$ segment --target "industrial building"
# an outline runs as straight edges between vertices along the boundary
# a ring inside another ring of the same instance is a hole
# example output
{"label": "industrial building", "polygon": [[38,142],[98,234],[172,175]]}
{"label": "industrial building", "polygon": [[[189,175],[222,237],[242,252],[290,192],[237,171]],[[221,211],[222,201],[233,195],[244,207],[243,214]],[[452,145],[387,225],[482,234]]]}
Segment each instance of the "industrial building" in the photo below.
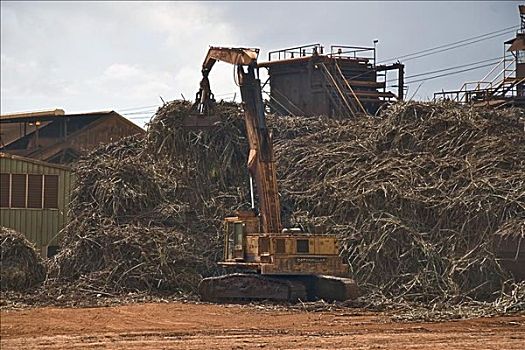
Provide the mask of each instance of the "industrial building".
{"label": "industrial building", "polygon": [[12,154],[60,164],[69,164],[75,161],[81,156],[98,147],[102,144],[111,143],[129,135],[144,134],[144,130],[114,111],[107,111],[71,114],[66,114],[61,108],[49,111],[7,114],[0,116],[0,151]]}
{"label": "industrial building", "polygon": [[[385,65],[376,64],[376,47],[330,46],[330,51],[325,54],[325,48],[319,44],[313,44],[268,52],[268,61],[259,63],[257,67],[267,69],[269,78],[263,85],[263,90],[269,86],[269,102],[270,112],[280,115],[299,115],[306,116],[325,115],[336,118],[344,118],[353,116],[357,113],[374,114],[386,103],[404,99],[404,65],[400,63]],[[394,71],[397,91],[387,91],[387,75],[389,71]]]}
{"label": "industrial building", "polygon": [[34,159],[4,153],[0,153],[0,226],[11,228],[24,234],[29,240],[35,244],[44,257],[54,253],[57,249],[59,231],[67,224],[68,208],[71,197],[71,193],[75,179],[72,169],[67,166],[45,162]]}
{"label": "industrial building", "polygon": [[1,115],[0,121],[0,225],[14,229],[22,233],[37,246],[44,256],[55,252],[58,245],[58,233],[68,222],[68,209],[75,176],[70,165],[86,154],[103,144],[109,143],[131,135],[144,134],[144,130],[114,111],[108,111],[74,114],[66,114],[61,108],[49,111],[19,113]]}

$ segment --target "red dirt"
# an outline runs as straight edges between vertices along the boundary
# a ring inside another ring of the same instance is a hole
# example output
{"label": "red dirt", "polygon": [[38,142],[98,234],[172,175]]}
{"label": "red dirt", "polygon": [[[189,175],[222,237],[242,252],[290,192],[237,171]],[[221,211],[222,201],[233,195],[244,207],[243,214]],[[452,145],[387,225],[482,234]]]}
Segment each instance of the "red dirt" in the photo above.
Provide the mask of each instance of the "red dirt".
{"label": "red dirt", "polygon": [[360,349],[522,349],[525,342],[525,316],[500,317],[435,323],[392,323],[387,316],[353,310],[330,312],[315,312],[275,310],[249,306],[170,303],[151,303],[97,308],[38,308],[23,310],[1,311],[1,350],[14,349],[65,348],[69,349],[90,348],[135,349],[178,349],[195,348],[218,349],[249,349],[253,348],[280,349],[341,349],[345,348]]}

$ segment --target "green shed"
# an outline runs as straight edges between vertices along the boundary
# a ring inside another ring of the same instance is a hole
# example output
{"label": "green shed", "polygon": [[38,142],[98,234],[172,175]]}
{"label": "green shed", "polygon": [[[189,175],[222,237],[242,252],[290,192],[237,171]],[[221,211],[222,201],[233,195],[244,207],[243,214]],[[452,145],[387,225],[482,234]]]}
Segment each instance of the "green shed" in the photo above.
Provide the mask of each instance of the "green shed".
{"label": "green shed", "polygon": [[37,246],[43,256],[47,255],[58,247],[58,234],[67,222],[69,205],[74,181],[74,173],[70,167],[4,153],[0,153],[0,225],[14,229],[22,233]]}

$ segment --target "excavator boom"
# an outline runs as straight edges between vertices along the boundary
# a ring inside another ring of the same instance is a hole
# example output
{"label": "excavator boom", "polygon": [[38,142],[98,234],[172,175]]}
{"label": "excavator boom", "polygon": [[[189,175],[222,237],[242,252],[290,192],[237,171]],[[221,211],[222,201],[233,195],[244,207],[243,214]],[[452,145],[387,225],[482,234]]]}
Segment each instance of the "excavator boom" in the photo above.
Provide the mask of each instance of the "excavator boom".
{"label": "excavator boom", "polygon": [[213,101],[208,76],[212,68],[217,61],[223,61],[237,66],[237,74],[243,103],[244,117],[249,146],[248,168],[251,176],[254,180],[259,200],[259,212],[261,220],[261,230],[265,233],[281,233],[280,203],[278,194],[275,164],[273,153],[271,136],[267,127],[264,111],[264,107],[260,85],[260,81],[255,75],[259,49],[211,47],[202,65],[202,72],[203,76],[197,96],[195,109],[204,114],[209,114],[212,110]]}
{"label": "excavator boom", "polygon": [[251,48],[234,48],[214,47],[210,47],[210,48],[202,66],[203,72],[205,71],[209,72],[217,60],[235,65],[240,65],[247,66],[256,63],[259,53],[259,49]]}
{"label": "excavator boom", "polygon": [[280,204],[277,184],[276,169],[271,135],[266,124],[260,84],[260,80],[255,78],[255,66],[249,65],[245,73],[243,66],[238,66],[238,74],[244,111],[244,117],[250,150],[248,158],[248,167],[250,174],[255,180],[256,187],[259,199],[259,208],[261,220],[261,233],[280,233],[282,229],[281,225],[280,208]]}

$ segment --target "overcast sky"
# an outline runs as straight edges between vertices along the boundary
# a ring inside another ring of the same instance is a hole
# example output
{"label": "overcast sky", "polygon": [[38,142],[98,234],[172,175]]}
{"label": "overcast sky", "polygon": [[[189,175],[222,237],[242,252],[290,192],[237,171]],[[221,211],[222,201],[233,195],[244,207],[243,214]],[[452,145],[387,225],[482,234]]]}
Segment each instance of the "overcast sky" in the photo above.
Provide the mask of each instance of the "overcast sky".
{"label": "overcast sky", "polygon": [[[491,32],[519,24],[518,1],[469,2],[203,2],[15,2],[1,1],[1,113],[58,108],[71,112],[103,110],[117,110],[142,126],[160,100],[170,100],[184,97],[193,99],[200,79],[200,66],[209,45],[259,47],[262,51],[261,61],[267,58],[267,51],[310,43],[320,43],[328,47],[333,44],[364,46],[373,46],[373,40],[377,38],[378,61],[391,58]],[[503,41],[514,37],[511,33],[488,40],[406,62],[406,76],[503,56]],[[489,67],[422,83],[415,99],[429,99],[435,91],[459,88],[464,81],[479,80],[489,71]],[[215,96],[229,98],[238,90],[234,83],[232,66],[216,64],[210,78]],[[409,97],[415,92],[420,83],[409,85]]]}

